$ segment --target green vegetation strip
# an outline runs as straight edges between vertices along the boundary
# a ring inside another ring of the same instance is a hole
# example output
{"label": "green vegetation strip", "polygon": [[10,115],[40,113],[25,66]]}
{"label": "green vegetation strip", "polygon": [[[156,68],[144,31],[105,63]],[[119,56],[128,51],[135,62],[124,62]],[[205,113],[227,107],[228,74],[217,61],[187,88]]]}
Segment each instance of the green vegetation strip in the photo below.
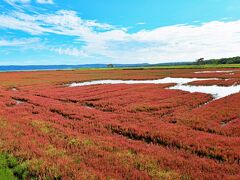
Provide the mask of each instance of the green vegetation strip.
{"label": "green vegetation strip", "polygon": [[208,64],[206,65],[184,65],[168,66],[151,66],[147,67],[135,68],[138,69],[199,69],[216,68],[240,68],[240,64]]}
{"label": "green vegetation strip", "polygon": [[217,68],[240,68],[240,64],[207,64],[205,65],[174,65],[158,66],[154,66],[136,67],[123,67],[105,68],[80,68],[77,70],[143,70],[160,69],[200,69]]}
{"label": "green vegetation strip", "polygon": [[16,158],[11,155],[5,153],[1,153],[0,156],[0,179],[8,180],[21,179],[29,179],[30,175],[30,173],[28,170],[27,164],[23,162],[21,162]]}

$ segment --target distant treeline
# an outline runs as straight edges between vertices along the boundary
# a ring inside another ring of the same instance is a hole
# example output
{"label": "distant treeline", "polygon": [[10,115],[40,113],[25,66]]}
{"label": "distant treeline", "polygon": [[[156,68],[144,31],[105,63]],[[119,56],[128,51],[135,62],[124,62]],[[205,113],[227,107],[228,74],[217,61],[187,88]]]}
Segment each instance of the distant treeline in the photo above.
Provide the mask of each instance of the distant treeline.
{"label": "distant treeline", "polygon": [[220,64],[240,64],[240,56],[236,56],[238,57],[223,58],[219,59],[214,59],[206,60],[203,58],[198,59],[194,62],[172,62],[168,63],[152,64],[145,64],[146,67],[151,66],[149,67],[156,66],[177,66],[194,65],[203,65]]}
{"label": "distant treeline", "polygon": [[196,64],[202,64],[200,65],[204,64],[202,65],[207,64],[240,64],[240,57],[238,56],[236,57],[227,58],[215,59],[205,60],[202,58],[198,59],[195,63]]}

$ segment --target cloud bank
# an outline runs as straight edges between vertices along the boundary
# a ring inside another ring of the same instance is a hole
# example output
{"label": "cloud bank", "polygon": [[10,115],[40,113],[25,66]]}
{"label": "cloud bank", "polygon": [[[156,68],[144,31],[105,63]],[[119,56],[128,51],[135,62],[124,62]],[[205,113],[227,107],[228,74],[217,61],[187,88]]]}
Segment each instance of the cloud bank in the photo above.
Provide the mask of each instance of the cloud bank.
{"label": "cloud bank", "polygon": [[[117,63],[132,63],[141,62],[156,63],[174,61],[190,61],[201,57],[208,58],[216,58],[234,56],[239,55],[240,49],[240,21],[232,21],[228,22],[220,21],[214,21],[205,23],[198,25],[192,25],[184,24],[161,27],[149,30],[143,29],[130,34],[127,28],[117,27],[110,24],[102,23],[92,20],[87,20],[83,19],[74,11],[61,10],[51,14],[34,14],[30,15],[26,13],[14,11],[9,14],[0,14],[0,29],[18,30],[27,33],[32,36],[41,38],[43,42],[43,37],[50,35],[57,35],[74,38],[74,42],[68,48],[68,45],[51,46],[51,41],[47,48],[51,51],[62,55],[66,55],[78,57],[101,57],[109,59]],[[38,0],[39,3],[54,3],[50,0]],[[80,47],[77,42],[84,42]],[[20,0],[23,2],[28,2],[28,0]]]}
{"label": "cloud bank", "polygon": [[31,38],[27,39],[15,39],[11,40],[5,39],[0,39],[0,47],[19,47],[29,45],[31,45],[39,42],[39,39],[37,38]]}
{"label": "cloud bank", "polygon": [[37,0],[38,3],[43,4],[53,4],[54,3],[53,0]]}
{"label": "cloud bank", "polygon": [[[6,2],[11,5],[14,5],[16,3],[20,3],[24,4],[29,3],[33,0],[3,0]],[[54,4],[53,0],[36,0],[35,2],[37,3],[44,4]]]}

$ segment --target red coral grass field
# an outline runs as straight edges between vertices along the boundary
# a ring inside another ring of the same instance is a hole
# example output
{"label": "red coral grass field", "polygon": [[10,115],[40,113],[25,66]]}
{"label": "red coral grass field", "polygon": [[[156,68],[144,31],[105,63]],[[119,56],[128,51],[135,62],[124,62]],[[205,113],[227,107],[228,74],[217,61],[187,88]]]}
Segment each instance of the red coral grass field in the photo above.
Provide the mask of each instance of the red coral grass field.
{"label": "red coral grass field", "polygon": [[240,83],[240,70],[233,73],[195,73],[197,69],[166,69],[156,70],[90,70],[56,71],[26,72],[0,73],[0,160],[5,159],[4,167],[12,172],[15,177],[25,179],[33,178],[42,179],[187,179],[240,179],[240,92],[216,100],[209,94],[168,89],[173,83],[161,84],[108,84],[73,87],[67,87],[72,82],[80,82],[105,79],[141,80],[148,79],[160,79],[166,77],[173,77],[218,78],[218,80],[193,81],[191,85],[208,85],[231,86]]}

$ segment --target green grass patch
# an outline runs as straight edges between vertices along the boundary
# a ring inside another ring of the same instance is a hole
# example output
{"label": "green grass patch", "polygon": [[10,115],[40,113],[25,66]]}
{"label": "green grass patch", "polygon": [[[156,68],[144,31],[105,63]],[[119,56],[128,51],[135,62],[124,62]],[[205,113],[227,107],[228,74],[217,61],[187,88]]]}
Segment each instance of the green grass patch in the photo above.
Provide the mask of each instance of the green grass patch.
{"label": "green grass patch", "polygon": [[53,146],[54,145],[49,145],[46,149],[46,153],[48,156],[55,157],[63,157],[66,153],[64,150],[58,149]]}
{"label": "green grass patch", "polygon": [[82,142],[84,146],[90,146],[94,145],[94,142],[93,141],[89,139],[84,139],[86,140],[82,140],[84,141]]}
{"label": "green grass patch", "polygon": [[21,179],[30,179],[31,175],[32,176],[28,169],[27,163],[19,161],[18,159],[11,155],[5,153],[1,153],[0,156],[0,179],[8,180]]}
{"label": "green grass patch", "polygon": [[36,128],[40,130],[42,133],[47,134],[48,134],[54,131],[54,130],[51,125],[51,124],[48,123],[43,121],[35,120],[31,122],[31,125]]}
{"label": "green grass patch", "polygon": [[6,128],[8,124],[6,119],[0,118],[0,128],[2,129]]}

